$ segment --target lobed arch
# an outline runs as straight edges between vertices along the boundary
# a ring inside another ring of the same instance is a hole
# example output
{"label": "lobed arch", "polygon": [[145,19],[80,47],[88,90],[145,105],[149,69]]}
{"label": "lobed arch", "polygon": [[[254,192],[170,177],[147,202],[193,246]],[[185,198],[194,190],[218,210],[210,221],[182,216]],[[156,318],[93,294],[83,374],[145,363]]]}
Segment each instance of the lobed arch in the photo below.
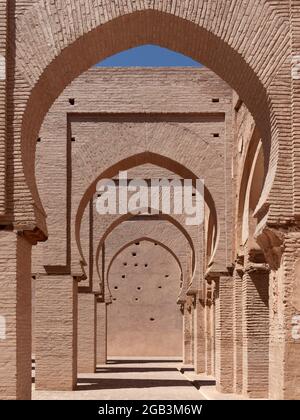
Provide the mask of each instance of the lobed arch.
{"label": "lobed arch", "polygon": [[[129,157],[117,163],[106,170],[94,180],[92,184],[87,188],[80,202],[75,219],[75,238],[79,254],[78,255],[82,265],[86,265],[80,238],[81,221],[86,208],[89,204],[91,199],[96,191],[96,186],[99,180],[101,179],[114,177],[119,171],[129,170],[130,169],[147,163],[151,163],[171,171],[175,173],[183,178],[195,180],[197,179],[196,175],[191,171],[179,163],[167,157],[151,152],[144,152]],[[220,235],[218,224],[217,213],[214,200],[208,188],[204,184],[204,199],[208,206],[216,228],[214,251],[213,255],[216,255],[217,247]],[[130,215],[122,215],[119,220],[125,220]],[[169,215],[161,215],[161,217],[167,218]],[[113,225],[110,229],[114,229]],[[180,225],[182,229],[182,225],[178,224],[179,227]]]}
{"label": "lobed arch", "polygon": [[120,248],[114,255],[111,260],[106,271],[106,276],[105,285],[107,288],[111,297],[111,294],[109,286],[109,273],[112,266],[116,258],[126,249],[138,241],[138,242],[147,241],[158,245],[169,252],[175,260],[179,268],[181,277],[180,280],[181,281],[180,288],[181,289],[185,286],[182,284],[183,280],[183,270],[182,265],[180,260],[174,251],[167,245],[163,242],[159,240],[148,237],[141,236],[143,237],[138,237]]}
{"label": "lobed arch", "polygon": [[[281,12],[269,1],[251,1],[247,3],[241,0],[210,2],[203,0],[193,0],[182,2],[150,0],[143,0],[134,3],[124,0],[96,4],[91,0],[80,4],[78,0],[70,0],[69,7],[64,8],[55,3],[49,4],[43,0],[38,0],[32,7],[28,7],[25,14],[17,20],[16,53],[16,66],[19,86],[27,86],[23,89],[24,111],[22,115],[20,138],[23,169],[30,201],[34,203],[34,210],[30,208],[31,219],[40,220],[37,224],[40,230],[45,230],[43,223],[43,212],[36,184],[34,168],[35,142],[42,122],[52,103],[71,81],[94,64],[110,55],[132,47],[149,43],[169,48],[187,55],[211,69],[235,89],[254,117],[262,138],[266,162],[270,163],[261,203],[262,208],[269,196],[278,166],[279,150],[278,146],[285,124],[278,116],[277,101],[275,91],[281,89],[276,79],[289,58],[289,21],[288,10],[283,7]],[[271,59],[276,51],[277,60]],[[78,61],[78,51],[82,53]]]}

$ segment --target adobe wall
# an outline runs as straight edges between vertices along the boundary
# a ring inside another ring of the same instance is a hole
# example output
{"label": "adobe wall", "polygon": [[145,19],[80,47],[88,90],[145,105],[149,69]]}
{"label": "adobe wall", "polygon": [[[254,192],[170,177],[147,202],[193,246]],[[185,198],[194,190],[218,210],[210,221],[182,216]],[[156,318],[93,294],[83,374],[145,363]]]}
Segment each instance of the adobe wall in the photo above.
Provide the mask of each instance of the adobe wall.
{"label": "adobe wall", "polygon": [[181,271],[174,258],[167,250],[152,242],[142,241],[125,248],[116,258],[113,263],[108,277],[108,281],[112,295],[112,304],[108,306],[108,322],[107,326],[108,342],[108,357],[115,356],[135,356],[139,357],[156,356],[167,356],[182,357],[182,316],[177,301],[180,285]]}
{"label": "adobe wall", "polygon": [[[95,178],[112,165],[133,155],[149,151],[177,162],[192,171],[196,176],[205,180],[218,214],[219,239],[215,261],[219,268],[229,263],[231,245],[227,232],[231,232],[230,215],[232,210],[230,182],[231,166],[231,135],[232,125],[231,114],[232,90],[212,72],[204,68],[196,69],[107,69],[100,68],[89,70],[74,81],[55,102],[46,117],[39,135],[41,141],[37,143],[37,160],[36,173],[43,204],[48,216],[47,223],[50,238],[44,246],[44,264],[54,267],[66,267],[68,260],[66,249],[71,253],[72,264],[76,267],[80,259],[75,239],[75,221],[80,202],[84,194]],[[66,210],[69,209],[69,226],[66,230]],[[81,239],[84,244],[86,228],[81,233]],[[70,104],[69,99],[74,99],[74,105]],[[169,170],[177,171],[172,165]],[[158,160],[154,165],[161,164]]]}

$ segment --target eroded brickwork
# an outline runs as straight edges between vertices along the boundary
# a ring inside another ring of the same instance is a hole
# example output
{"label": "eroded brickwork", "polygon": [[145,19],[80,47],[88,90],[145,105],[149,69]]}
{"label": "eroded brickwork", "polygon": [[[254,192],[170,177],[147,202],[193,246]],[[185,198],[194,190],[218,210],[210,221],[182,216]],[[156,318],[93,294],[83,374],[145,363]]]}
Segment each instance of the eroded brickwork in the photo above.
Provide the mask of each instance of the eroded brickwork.
{"label": "eroded brickwork", "polygon": [[[160,239],[181,264],[182,276],[178,299],[183,317],[183,361],[194,364],[195,370],[215,374],[218,390],[258,397],[299,399],[300,356],[299,347],[300,288],[299,279],[299,87],[300,9],[298,0],[267,1],[245,0],[219,1],[191,0],[183,2],[164,0],[68,1],[16,0],[0,2],[0,377],[0,397],[4,399],[29,399],[31,394],[30,366],[31,354],[31,274],[35,276],[35,320],[36,387],[71,390],[76,385],[77,355],[77,283],[87,299],[94,299],[93,291],[99,293],[97,305],[97,361],[106,362],[106,311],[109,301],[107,268],[116,253],[113,231],[131,217],[95,219],[92,205],[99,177],[114,177],[120,168],[139,173],[149,178],[153,173],[180,178],[205,178],[205,222],[202,229],[184,229],[181,217],[167,220],[181,231]],[[206,69],[165,69],[153,70],[95,69],[83,73],[100,60],[130,47],[148,43],[157,44],[184,53],[216,72],[225,82]],[[31,269],[31,246],[48,238],[48,242],[35,248]],[[78,319],[87,322],[87,314]]]}

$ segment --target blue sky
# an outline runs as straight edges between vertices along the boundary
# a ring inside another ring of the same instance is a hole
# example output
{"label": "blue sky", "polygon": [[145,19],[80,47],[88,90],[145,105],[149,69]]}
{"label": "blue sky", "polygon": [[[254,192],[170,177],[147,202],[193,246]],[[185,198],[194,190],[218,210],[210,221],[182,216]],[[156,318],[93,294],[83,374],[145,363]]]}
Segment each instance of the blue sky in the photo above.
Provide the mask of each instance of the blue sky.
{"label": "blue sky", "polygon": [[108,58],[97,64],[97,67],[131,67],[135,66],[140,67],[179,67],[177,66],[199,67],[200,64],[186,56],[167,49],[152,45],[144,45],[121,52]]}

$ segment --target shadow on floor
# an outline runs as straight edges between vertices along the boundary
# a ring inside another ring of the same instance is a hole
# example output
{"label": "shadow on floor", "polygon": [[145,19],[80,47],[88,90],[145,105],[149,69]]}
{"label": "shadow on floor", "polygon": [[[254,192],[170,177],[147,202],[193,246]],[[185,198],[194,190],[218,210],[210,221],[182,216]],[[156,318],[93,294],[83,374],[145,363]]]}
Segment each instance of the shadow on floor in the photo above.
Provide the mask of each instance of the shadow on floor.
{"label": "shadow on floor", "polygon": [[132,373],[136,372],[140,373],[145,372],[161,372],[172,371],[174,372],[179,371],[174,367],[175,368],[169,367],[140,367],[136,366],[138,367],[111,367],[113,368],[107,367],[99,367],[96,369],[96,373]]}
{"label": "shadow on floor", "polygon": [[127,360],[123,359],[117,360],[112,359],[107,361],[107,364],[142,364],[153,363],[151,364],[160,363],[182,363],[182,359],[170,359],[172,360],[164,359],[159,360],[157,359],[146,359],[142,360],[136,359],[131,359]]}
{"label": "shadow on floor", "polygon": [[190,371],[194,371],[194,368],[192,367],[183,367],[179,370],[180,372],[180,373],[184,374],[184,372]]}
{"label": "shadow on floor", "polygon": [[77,391],[92,390],[114,389],[135,388],[142,388],[175,387],[181,387],[194,386],[189,381],[185,380],[179,380],[141,379],[119,379],[121,378],[112,379],[98,378],[100,379],[93,378],[89,378],[81,379],[78,380]]}
{"label": "shadow on floor", "polygon": [[200,390],[201,387],[205,386],[210,386],[214,387],[216,385],[216,381],[214,380],[196,380],[192,381],[193,386],[198,390]]}

